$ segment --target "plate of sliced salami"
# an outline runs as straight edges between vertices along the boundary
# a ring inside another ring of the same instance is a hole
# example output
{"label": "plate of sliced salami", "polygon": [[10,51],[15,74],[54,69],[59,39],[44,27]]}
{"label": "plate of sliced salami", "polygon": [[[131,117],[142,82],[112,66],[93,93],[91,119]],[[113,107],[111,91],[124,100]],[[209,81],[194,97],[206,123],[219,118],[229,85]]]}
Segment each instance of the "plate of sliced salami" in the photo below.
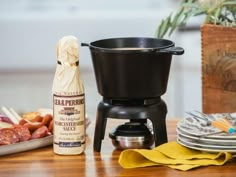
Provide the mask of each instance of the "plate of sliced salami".
{"label": "plate of sliced salami", "polygon": [[52,111],[49,109],[40,109],[36,111],[26,113],[20,116],[18,113],[11,108],[7,108],[3,106],[1,108],[4,113],[0,115],[0,156],[15,153],[29,150],[51,145],[53,141],[53,120]]}
{"label": "plate of sliced salami", "polygon": [[[35,149],[47,146],[52,145],[53,141],[53,118],[51,109],[39,109],[36,111],[30,112],[20,115],[15,111],[11,108],[1,107],[3,114],[0,113],[0,156],[21,152]],[[90,120],[86,117],[86,128],[90,124]]]}
{"label": "plate of sliced salami", "polygon": [[7,155],[20,152],[31,150],[47,146],[52,144],[53,140],[53,135],[50,135],[42,138],[29,140],[27,141],[19,142],[7,145],[4,145],[0,146],[0,156]]}

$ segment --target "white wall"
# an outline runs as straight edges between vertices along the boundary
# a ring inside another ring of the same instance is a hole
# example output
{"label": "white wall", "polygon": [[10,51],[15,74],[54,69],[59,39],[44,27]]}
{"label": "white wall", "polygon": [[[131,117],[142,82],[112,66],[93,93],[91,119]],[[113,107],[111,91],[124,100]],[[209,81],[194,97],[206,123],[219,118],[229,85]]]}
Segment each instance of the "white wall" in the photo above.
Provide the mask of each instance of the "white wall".
{"label": "white wall", "polygon": [[[121,0],[117,1],[105,0],[95,0],[91,1],[75,0],[68,1],[44,0],[37,1],[35,0],[2,0],[0,3],[0,67],[1,75],[4,71],[25,70],[54,70],[56,62],[55,49],[57,41],[64,35],[76,35],[80,41],[89,43],[95,40],[106,38],[126,36],[153,37],[156,29],[161,20],[176,8],[176,2],[173,0],[164,1],[158,0]],[[185,48],[185,54],[182,56],[174,56],[171,69],[169,83],[167,91],[163,98],[167,103],[169,110],[169,117],[184,117],[184,111],[196,109],[201,110],[200,62],[200,32],[188,33],[180,33],[176,32],[171,38],[179,46]],[[80,53],[80,64],[81,68],[92,69],[92,64],[88,48],[81,48]]]}
{"label": "white wall", "polygon": [[[13,68],[52,68],[55,64],[55,49],[56,43],[63,35],[74,35],[78,37],[81,42],[91,42],[103,38],[123,36],[153,36],[156,28],[162,18],[166,16],[170,12],[169,7],[162,8],[154,2],[159,2],[152,0],[127,0],[115,1],[105,0],[81,1],[77,0],[71,1],[55,1],[51,0],[37,1],[32,0],[28,1],[5,0],[0,2],[0,46],[1,52],[0,65],[0,69]],[[88,49],[81,49],[81,63],[85,66],[91,66],[91,61],[89,56]]]}

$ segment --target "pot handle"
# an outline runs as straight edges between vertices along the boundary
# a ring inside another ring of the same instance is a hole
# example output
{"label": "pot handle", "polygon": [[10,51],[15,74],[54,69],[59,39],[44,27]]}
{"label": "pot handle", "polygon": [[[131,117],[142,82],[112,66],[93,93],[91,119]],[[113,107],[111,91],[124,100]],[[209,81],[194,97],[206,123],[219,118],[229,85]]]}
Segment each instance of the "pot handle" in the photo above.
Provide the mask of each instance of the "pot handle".
{"label": "pot handle", "polygon": [[182,55],[184,53],[184,49],[180,47],[171,47],[169,48],[161,49],[157,52],[160,53],[166,53],[176,55]]}
{"label": "pot handle", "polygon": [[82,47],[87,46],[87,47],[90,46],[88,43],[81,43],[81,45]]}

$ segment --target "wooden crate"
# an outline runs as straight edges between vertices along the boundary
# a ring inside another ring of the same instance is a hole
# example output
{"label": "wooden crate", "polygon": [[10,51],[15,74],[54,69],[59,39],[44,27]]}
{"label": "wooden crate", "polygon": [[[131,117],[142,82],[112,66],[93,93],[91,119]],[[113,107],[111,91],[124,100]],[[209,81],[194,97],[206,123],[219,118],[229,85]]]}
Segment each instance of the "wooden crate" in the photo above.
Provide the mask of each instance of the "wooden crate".
{"label": "wooden crate", "polygon": [[204,25],[201,27],[202,47],[202,106],[203,112],[208,113],[236,112],[236,28],[225,27],[213,25]]}

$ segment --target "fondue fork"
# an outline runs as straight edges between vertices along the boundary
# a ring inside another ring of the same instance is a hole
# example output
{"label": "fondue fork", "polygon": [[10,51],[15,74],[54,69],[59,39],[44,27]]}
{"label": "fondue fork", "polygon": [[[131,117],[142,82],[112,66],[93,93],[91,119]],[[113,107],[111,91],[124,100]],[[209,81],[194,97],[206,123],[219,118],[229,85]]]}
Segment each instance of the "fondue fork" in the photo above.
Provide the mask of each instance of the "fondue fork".
{"label": "fondue fork", "polygon": [[217,119],[213,116],[209,114],[201,113],[203,112],[195,111],[197,112],[207,119],[208,118],[213,119],[211,120],[216,120],[221,121],[233,127],[231,123],[228,119],[226,115],[225,117],[224,114],[221,118],[217,118]]}
{"label": "fondue fork", "polygon": [[210,121],[207,119],[196,115],[190,112],[185,112],[188,114],[192,116],[194,117],[192,118],[195,118],[198,122],[199,120],[198,119],[204,120],[205,121],[207,126],[210,126],[211,125],[211,121]]}
{"label": "fondue fork", "polygon": [[[213,116],[210,116],[206,114],[199,112],[197,113],[199,113],[204,117],[201,117],[189,112],[185,112],[188,114],[196,118],[201,119],[205,121],[206,121],[207,125],[212,126],[221,130],[230,134],[231,134],[236,131],[235,130],[235,129],[229,121],[225,118],[224,117],[215,119]],[[212,120],[209,120],[210,119]],[[216,120],[213,120],[214,119]]]}

